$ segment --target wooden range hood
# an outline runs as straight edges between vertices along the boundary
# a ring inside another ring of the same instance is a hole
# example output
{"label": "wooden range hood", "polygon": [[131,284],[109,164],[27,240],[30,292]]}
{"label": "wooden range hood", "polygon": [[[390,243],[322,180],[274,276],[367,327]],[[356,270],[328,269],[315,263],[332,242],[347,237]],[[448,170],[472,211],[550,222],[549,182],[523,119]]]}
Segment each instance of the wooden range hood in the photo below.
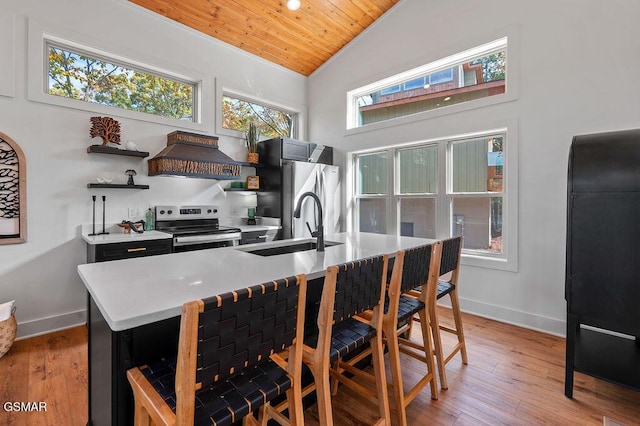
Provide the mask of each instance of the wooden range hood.
{"label": "wooden range hood", "polygon": [[218,149],[218,137],[177,131],[167,134],[167,146],[153,158],[148,161],[148,176],[162,175],[227,180],[240,178],[241,165],[229,157]]}

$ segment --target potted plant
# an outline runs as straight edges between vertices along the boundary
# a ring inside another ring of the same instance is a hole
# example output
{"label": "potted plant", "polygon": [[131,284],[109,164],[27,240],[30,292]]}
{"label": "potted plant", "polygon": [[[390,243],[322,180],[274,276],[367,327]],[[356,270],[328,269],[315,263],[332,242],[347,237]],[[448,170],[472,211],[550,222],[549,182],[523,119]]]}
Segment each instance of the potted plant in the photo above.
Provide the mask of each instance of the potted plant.
{"label": "potted plant", "polygon": [[257,145],[260,135],[259,131],[253,122],[251,122],[246,133],[245,140],[248,152],[247,159],[248,163],[257,164],[259,161],[257,149]]}

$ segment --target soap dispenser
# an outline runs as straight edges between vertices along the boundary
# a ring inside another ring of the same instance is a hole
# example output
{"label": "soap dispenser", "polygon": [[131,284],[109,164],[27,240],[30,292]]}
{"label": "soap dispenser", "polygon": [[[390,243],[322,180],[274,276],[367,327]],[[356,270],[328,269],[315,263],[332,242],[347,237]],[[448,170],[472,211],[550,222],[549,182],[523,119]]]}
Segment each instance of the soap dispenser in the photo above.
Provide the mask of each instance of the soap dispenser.
{"label": "soap dispenser", "polygon": [[148,211],[146,213],[145,226],[145,230],[148,231],[154,230],[155,226],[154,221],[154,214],[151,208],[149,207]]}

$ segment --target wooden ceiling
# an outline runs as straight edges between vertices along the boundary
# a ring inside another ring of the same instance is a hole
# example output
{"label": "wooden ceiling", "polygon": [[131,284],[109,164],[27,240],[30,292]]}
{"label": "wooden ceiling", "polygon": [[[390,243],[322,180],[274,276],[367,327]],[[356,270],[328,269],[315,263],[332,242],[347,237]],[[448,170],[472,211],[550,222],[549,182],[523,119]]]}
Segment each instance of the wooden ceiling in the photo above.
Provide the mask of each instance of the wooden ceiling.
{"label": "wooden ceiling", "polygon": [[286,0],[131,0],[129,1],[220,40],[306,76],[310,74],[324,63],[400,0],[301,0],[301,7],[294,12],[286,8]]}

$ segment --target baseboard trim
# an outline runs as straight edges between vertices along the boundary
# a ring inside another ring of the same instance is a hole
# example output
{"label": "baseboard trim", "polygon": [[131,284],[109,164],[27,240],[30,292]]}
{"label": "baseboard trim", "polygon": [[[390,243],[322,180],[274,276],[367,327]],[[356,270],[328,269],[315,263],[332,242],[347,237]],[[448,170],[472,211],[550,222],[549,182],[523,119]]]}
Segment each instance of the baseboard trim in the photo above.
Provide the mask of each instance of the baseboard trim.
{"label": "baseboard trim", "polygon": [[[462,311],[485,318],[562,337],[566,336],[566,321],[529,313],[469,299],[460,298],[460,302]],[[86,310],[77,311],[51,317],[18,323],[17,340],[44,334],[80,325],[86,323]],[[443,303],[444,307],[449,305]]]}
{"label": "baseboard trim", "polygon": [[16,340],[19,340],[44,334],[84,324],[86,323],[86,309],[77,311],[35,320],[18,323]]}
{"label": "baseboard trim", "polygon": [[525,312],[473,300],[460,298],[460,303],[462,311],[489,319],[545,333],[561,337],[566,337],[566,321]]}

